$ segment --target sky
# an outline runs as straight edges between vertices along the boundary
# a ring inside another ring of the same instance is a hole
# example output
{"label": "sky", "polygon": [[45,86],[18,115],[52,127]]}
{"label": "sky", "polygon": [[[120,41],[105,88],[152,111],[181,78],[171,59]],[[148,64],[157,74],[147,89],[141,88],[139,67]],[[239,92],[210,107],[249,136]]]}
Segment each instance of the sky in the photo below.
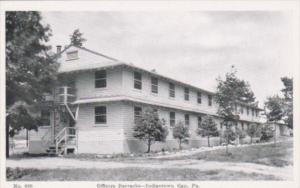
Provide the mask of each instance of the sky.
{"label": "sky", "polygon": [[183,11],[173,12],[161,11],[154,12],[136,11],[118,12],[101,11],[97,12],[42,12],[43,22],[50,25],[53,35],[49,42],[55,51],[55,45],[69,45],[69,36],[77,27],[82,32],[87,40],[83,46],[87,48],[149,70],[155,69],[157,73],[182,81],[210,91],[215,91],[217,84],[216,77],[224,78],[225,73],[230,71],[233,64],[237,70],[237,77],[248,81],[261,107],[268,96],[278,94],[283,87],[279,77],[287,76],[292,77],[293,67],[293,60],[290,53],[293,40],[292,33],[291,15],[287,12],[271,11]]}

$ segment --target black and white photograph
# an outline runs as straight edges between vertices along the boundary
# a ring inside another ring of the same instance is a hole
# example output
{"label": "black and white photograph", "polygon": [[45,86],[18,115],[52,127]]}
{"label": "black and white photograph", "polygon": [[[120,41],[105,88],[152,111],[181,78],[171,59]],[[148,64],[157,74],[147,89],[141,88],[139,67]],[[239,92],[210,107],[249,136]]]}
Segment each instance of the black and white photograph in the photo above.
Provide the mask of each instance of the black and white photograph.
{"label": "black and white photograph", "polygon": [[[26,182],[79,182],[96,182],[92,187],[103,188],[203,188],[202,184],[172,184],[172,182],[215,182],[252,182],[293,183],[291,187],[299,187],[298,161],[299,133],[299,113],[299,97],[299,69],[299,8],[266,8],[220,9],[197,9],[198,4],[191,8],[173,9],[171,5],[161,9],[154,6],[150,9],[102,9],[90,11],[85,9],[73,11],[57,9],[12,10],[3,2],[1,10],[1,21],[5,21],[1,30],[1,63],[1,125],[1,171],[1,182],[14,183],[6,187],[21,188],[43,187]],[[130,182],[126,185],[101,184],[107,182]],[[163,185],[142,183],[164,181]]]}

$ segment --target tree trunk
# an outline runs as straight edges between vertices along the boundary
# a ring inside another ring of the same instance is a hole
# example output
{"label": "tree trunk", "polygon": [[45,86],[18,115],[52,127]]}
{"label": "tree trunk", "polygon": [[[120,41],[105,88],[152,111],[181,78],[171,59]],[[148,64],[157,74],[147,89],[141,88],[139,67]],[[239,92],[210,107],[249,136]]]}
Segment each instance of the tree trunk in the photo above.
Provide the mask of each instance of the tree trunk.
{"label": "tree trunk", "polygon": [[274,136],[274,144],[276,147],[276,121],[275,123]]}
{"label": "tree trunk", "polygon": [[227,133],[226,142],[226,154],[229,154],[228,149],[229,141],[229,137]]}
{"label": "tree trunk", "polygon": [[207,139],[208,137],[208,147],[210,147],[210,137],[208,135]]}
{"label": "tree trunk", "polygon": [[26,129],[26,147],[28,147],[29,138],[28,137],[28,129]]}
{"label": "tree trunk", "polygon": [[182,142],[181,138],[180,140],[179,138],[179,147],[180,151],[182,148],[181,144]]}
{"label": "tree trunk", "polygon": [[6,123],[6,158],[9,158],[9,148],[10,150],[9,145],[9,126],[7,122]]}
{"label": "tree trunk", "polygon": [[148,146],[147,153],[150,153],[151,144],[151,140],[149,138],[148,142]]}

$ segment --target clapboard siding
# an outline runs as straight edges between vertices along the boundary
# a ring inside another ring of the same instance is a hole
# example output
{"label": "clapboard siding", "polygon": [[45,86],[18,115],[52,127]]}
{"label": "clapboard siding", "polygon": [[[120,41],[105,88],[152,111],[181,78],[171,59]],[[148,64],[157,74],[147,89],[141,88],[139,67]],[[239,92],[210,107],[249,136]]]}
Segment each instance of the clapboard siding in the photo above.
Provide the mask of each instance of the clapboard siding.
{"label": "clapboard siding", "polygon": [[[151,79],[152,75],[150,74],[141,72],[142,74],[142,89],[140,90],[134,89],[134,71],[130,69],[123,69],[122,76],[123,90],[126,95],[141,99],[146,99],[144,100],[152,101],[165,104],[171,104],[189,108],[198,109],[208,113],[217,115],[218,105],[214,99],[214,96],[212,99],[212,104],[210,107],[208,104],[208,97],[210,94],[204,91],[199,90],[202,96],[201,99],[202,100],[200,104],[197,102],[197,93],[198,91],[193,88],[189,88],[189,99],[187,102],[184,98],[184,90],[185,86],[175,83],[177,82],[173,82],[175,85],[175,98],[169,98],[169,85],[170,81],[162,79],[158,79],[158,94],[151,93]],[[244,107],[244,113],[240,115],[240,119],[246,121],[253,121],[258,122],[260,121],[259,117],[253,116],[251,112],[251,107],[249,115],[246,114],[246,108]],[[238,109],[242,106],[238,105]]]}
{"label": "clapboard siding", "polygon": [[[172,127],[170,127],[170,119],[169,115],[170,111],[175,112],[175,122],[177,123],[181,122],[184,124],[185,119],[184,118],[185,114],[189,114],[190,118],[190,123],[189,128],[191,136],[191,139],[199,139],[199,135],[196,135],[196,131],[198,127],[198,116],[205,116],[202,114],[190,113],[178,110],[171,109],[167,108],[163,108],[158,106],[152,106],[150,107],[155,108],[158,110],[159,118],[165,120],[165,126],[168,128],[169,132],[167,139],[168,140],[172,140],[174,139],[172,135]],[[134,120],[134,106],[140,106],[144,110],[151,106],[142,104],[127,102],[129,103],[124,103],[123,107],[124,115],[124,129],[125,139],[134,139],[133,134],[132,136],[134,125],[135,127]],[[215,120],[217,124],[217,126],[220,130],[220,120],[216,118]]]}
{"label": "clapboard siding", "polygon": [[[165,125],[168,129],[169,134],[168,135],[165,143],[155,143],[152,147],[151,151],[167,150],[178,149],[178,141],[173,138],[173,132],[172,134],[173,129],[170,125],[169,112],[174,110],[175,114],[175,119],[176,123],[180,122],[180,121],[184,123],[184,115],[187,113],[190,117],[190,122],[189,129],[190,135],[189,143],[182,146],[185,148],[190,148],[194,147],[195,148],[200,147],[207,146],[207,138],[204,138],[196,134],[196,131],[198,127],[198,116],[203,116],[203,114],[189,113],[183,111],[166,108],[164,108],[157,106],[152,106],[150,107],[158,109],[159,118],[165,120]],[[129,102],[124,104],[123,108],[124,112],[124,131],[125,137],[124,144],[124,152],[128,153],[133,152],[145,152],[147,148],[146,147],[146,143],[136,139],[133,137],[134,119],[134,106],[141,106],[143,110],[144,110],[151,106],[136,103]],[[211,145],[220,145],[220,137],[212,137],[211,140]],[[217,126],[220,130],[220,119],[216,119]]]}
{"label": "clapboard siding", "polygon": [[107,87],[103,88],[95,88],[95,71],[90,71],[78,73],[76,77],[76,81],[77,99],[92,98],[106,96],[116,95],[120,95],[122,91],[122,70],[118,68],[114,69],[110,69],[106,70],[107,74]]}
{"label": "clapboard siding", "polygon": [[217,109],[216,104],[214,100],[212,106],[208,106],[208,94],[202,91],[202,103],[200,104],[197,103],[197,92],[193,89],[189,88],[190,90],[190,97],[189,101],[184,101],[184,86],[176,84],[174,81],[175,87],[175,98],[169,98],[169,81],[159,79],[158,84],[158,94],[153,94],[151,91],[151,75],[147,74],[142,74],[142,90],[136,90],[133,86],[134,82],[133,75],[133,71],[128,69],[123,69],[123,81],[124,89],[126,94],[131,96],[150,100],[158,102],[176,104],[184,107],[188,107],[201,109],[212,113],[216,113]]}
{"label": "clapboard siding", "polygon": [[[81,105],[78,116],[78,120],[76,125],[78,128],[79,135],[78,136],[78,153],[119,153],[123,152],[123,141],[124,137],[123,128],[123,116],[122,118],[123,111],[121,107],[123,104],[120,102],[116,102],[112,103],[98,103]],[[95,106],[106,106],[107,112],[107,124],[95,124],[95,119],[94,110]]]}

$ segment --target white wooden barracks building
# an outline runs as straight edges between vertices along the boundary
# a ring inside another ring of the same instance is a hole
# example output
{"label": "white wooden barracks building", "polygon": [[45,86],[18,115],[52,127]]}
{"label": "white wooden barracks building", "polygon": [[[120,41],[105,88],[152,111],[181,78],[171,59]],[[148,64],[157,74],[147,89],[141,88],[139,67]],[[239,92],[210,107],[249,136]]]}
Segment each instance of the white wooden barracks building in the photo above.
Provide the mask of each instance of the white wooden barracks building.
{"label": "white wooden barracks building", "polygon": [[[70,46],[61,52],[58,61],[60,63],[59,74],[73,74],[74,88],[62,87],[58,94],[67,93],[75,88],[74,99],[63,111],[73,111],[73,118],[77,120],[75,126],[70,125],[70,123],[55,123],[55,119],[62,117],[56,117],[55,112],[45,110],[42,114],[45,120],[44,125],[40,127],[38,132],[31,131],[29,137],[29,153],[43,153],[52,149],[61,150],[69,148],[71,152],[84,153],[96,153],[101,154],[135,152],[142,152],[146,151],[146,144],[141,141],[134,139],[132,135],[135,120],[148,105],[158,110],[159,117],[165,120],[166,125],[169,129],[169,134],[166,143],[157,143],[151,148],[154,150],[178,148],[178,143],[172,136],[172,128],[177,122],[181,121],[190,128],[191,137],[189,143],[189,147],[198,147],[207,145],[206,139],[197,136],[195,132],[202,117],[207,114],[214,115],[218,123],[219,130],[223,128],[216,114],[218,106],[214,100],[214,93],[202,89],[135,66],[87,49],[80,47]],[[260,123],[259,108],[253,106],[237,104],[236,109],[240,115],[240,121],[237,125],[242,129],[246,129],[253,123]],[[219,138],[215,138],[211,141],[214,145],[219,144]]]}

